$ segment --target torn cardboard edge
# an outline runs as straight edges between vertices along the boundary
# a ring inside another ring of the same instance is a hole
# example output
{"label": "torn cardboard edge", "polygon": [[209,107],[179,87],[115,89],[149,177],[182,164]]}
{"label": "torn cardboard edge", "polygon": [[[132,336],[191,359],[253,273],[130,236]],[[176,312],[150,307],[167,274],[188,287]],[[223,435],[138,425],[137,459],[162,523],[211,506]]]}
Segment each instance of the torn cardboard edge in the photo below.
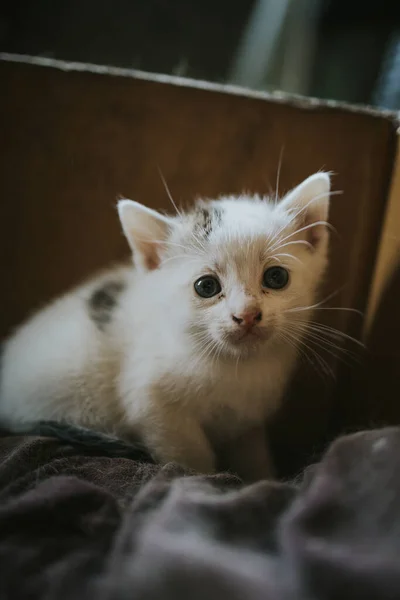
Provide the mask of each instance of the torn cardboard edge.
{"label": "torn cardboard edge", "polygon": [[28,64],[55,69],[66,72],[79,72],[136,79],[157,83],[163,83],[176,86],[193,88],[220,93],[224,93],[294,106],[305,110],[326,109],[342,110],[378,118],[385,118],[394,122],[396,127],[400,127],[400,112],[376,108],[368,105],[356,105],[336,100],[322,99],[283,92],[278,90],[270,92],[250,89],[236,85],[217,83],[171,75],[158,73],[151,73],[144,71],[126,68],[87,63],[73,62],[44,57],[6,53],[0,53],[0,61]]}

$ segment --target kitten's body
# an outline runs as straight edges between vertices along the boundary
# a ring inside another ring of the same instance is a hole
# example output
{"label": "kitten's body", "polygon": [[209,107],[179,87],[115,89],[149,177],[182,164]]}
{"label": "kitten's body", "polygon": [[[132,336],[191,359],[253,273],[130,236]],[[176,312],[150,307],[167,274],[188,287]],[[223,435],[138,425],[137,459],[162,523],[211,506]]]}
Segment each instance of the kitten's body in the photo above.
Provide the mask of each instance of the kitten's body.
{"label": "kitten's body", "polygon": [[[158,459],[164,462],[173,460],[200,471],[209,472],[215,468],[214,448],[227,447],[233,468],[252,478],[268,474],[268,456],[261,431],[264,421],[278,406],[295,364],[296,348],[288,328],[294,326],[297,307],[311,306],[326,263],[327,238],[324,225],[318,224],[326,219],[329,193],[329,178],[319,173],[303,183],[277,207],[261,199],[229,198],[200,205],[192,213],[168,219],[127,200],[120,205],[120,216],[124,231],[134,251],[136,268],[122,267],[104,273],[61,298],[23,325],[5,345],[0,392],[0,419],[15,428],[43,419],[62,420],[129,438],[131,432],[138,432]],[[287,290],[268,289],[260,284],[267,266],[282,265],[291,273]],[[201,297],[193,290],[193,281],[209,274],[221,284],[220,292],[211,297]],[[249,325],[236,315],[248,317],[249,310],[260,311]]]}

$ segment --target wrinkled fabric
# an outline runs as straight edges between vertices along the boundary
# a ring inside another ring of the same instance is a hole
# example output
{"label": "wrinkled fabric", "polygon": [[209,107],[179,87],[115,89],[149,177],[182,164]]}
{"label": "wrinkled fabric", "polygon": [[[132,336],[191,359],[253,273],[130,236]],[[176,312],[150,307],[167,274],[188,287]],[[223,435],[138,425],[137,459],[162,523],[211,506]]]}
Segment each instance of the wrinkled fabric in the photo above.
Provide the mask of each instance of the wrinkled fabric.
{"label": "wrinkled fabric", "polygon": [[400,599],[400,428],[387,428],[342,437],[332,444],[320,462],[312,466],[296,484],[264,481],[246,487],[229,473],[206,477],[186,473],[176,465],[159,466],[123,458],[102,456],[99,448],[96,455],[85,456],[82,451],[53,439],[4,437],[0,439],[0,599],[88,600],[213,599],[286,600],[329,599]]}

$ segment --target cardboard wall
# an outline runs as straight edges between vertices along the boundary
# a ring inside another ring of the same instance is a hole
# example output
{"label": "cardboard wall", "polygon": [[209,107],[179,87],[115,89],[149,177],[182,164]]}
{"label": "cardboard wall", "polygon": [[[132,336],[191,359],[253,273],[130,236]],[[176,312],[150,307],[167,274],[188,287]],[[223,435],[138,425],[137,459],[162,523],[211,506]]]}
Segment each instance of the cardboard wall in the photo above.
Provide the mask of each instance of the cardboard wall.
{"label": "cardboard wall", "polygon": [[[380,241],[364,326],[364,338],[367,348],[365,360],[357,371],[349,370],[341,379],[342,394],[337,390],[336,394],[337,398],[335,405],[336,431],[340,430],[344,423],[349,427],[375,427],[393,424],[400,424],[400,306],[400,137],[398,137],[395,162],[389,196]],[[341,402],[341,397],[346,398],[350,397],[351,401]]]}
{"label": "cardboard wall", "polygon": [[396,153],[392,178],[389,190],[389,198],[387,204],[380,240],[375,269],[373,275],[370,297],[365,322],[365,327],[364,334],[367,337],[374,322],[379,305],[382,300],[382,296],[386,291],[389,282],[393,276],[400,262],[400,140],[400,128],[398,131]]}
{"label": "cardboard wall", "polygon": [[[106,263],[129,255],[118,224],[114,206],[117,195],[128,196],[156,208],[171,208],[158,172],[160,168],[177,203],[190,203],[197,195],[210,196],[247,190],[266,194],[274,186],[281,156],[279,190],[281,194],[318,169],[334,171],[333,188],[344,193],[332,197],[331,222],[339,234],[333,238],[330,271],[322,295],[337,291],[330,305],[366,309],[390,184],[396,144],[396,123],[393,115],[367,110],[353,110],[336,104],[254,94],[215,86],[112,69],[87,68],[37,59],[25,61],[4,55],[0,63],[0,133],[0,222],[3,230],[0,240],[3,290],[0,317],[0,335],[4,336],[30,312]],[[294,465],[303,450],[308,453],[325,433],[335,408],[335,384],[313,369],[306,375],[305,365],[276,427],[276,440],[281,452],[289,452]],[[322,311],[324,321],[353,335],[361,335],[363,320],[347,311]]]}

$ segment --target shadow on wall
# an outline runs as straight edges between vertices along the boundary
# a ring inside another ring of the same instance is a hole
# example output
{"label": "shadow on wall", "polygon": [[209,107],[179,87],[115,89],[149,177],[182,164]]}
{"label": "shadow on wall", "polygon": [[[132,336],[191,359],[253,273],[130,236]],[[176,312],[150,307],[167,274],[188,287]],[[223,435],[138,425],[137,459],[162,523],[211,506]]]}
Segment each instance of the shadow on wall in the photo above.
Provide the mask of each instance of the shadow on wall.
{"label": "shadow on wall", "polygon": [[362,400],[364,404],[364,411],[368,418],[368,425],[373,426],[385,424],[393,425],[400,423],[400,347],[399,343],[400,337],[400,262],[388,283],[377,311],[367,342],[369,353],[367,359],[367,365],[364,383],[361,387],[360,402],[360,412],[362,408]]}
{"label": "shadow on wall", "polygon": [[341,383],[336,392],[332,407],[328,434],[325,444],[338,435],[348,432],[360,430],[400,424],[400,348],[399,344],[400,334],[400,261],[388,281],[380,302],[366,342],[366,352],[361,364],[357,369],[353,366],[347,367],[341,378]]}
{"label": "shadow on wall", "polygon": [[[400,424],[400,262],[388,282],[377,310],[366,344],[366,350],[359,354],[359,361],[346,360],[341,366],[338,384],[332,396],[324,394],[324,383],[318,373],[307,365],[302,365],[300,376],[296,376],[285,404],[272,425],[269,437],[272,443],[272,449],[281,477],[291,478],[301,471],[304,466],[317,461],[330,442],[338,436],[360,430]],[[306,423],[310,434],[311,445],[299,435],[298,422]],[[325,422],[326,427],[321,427],[321,422]],[[310,389],[314,390],[310,398]]]}

